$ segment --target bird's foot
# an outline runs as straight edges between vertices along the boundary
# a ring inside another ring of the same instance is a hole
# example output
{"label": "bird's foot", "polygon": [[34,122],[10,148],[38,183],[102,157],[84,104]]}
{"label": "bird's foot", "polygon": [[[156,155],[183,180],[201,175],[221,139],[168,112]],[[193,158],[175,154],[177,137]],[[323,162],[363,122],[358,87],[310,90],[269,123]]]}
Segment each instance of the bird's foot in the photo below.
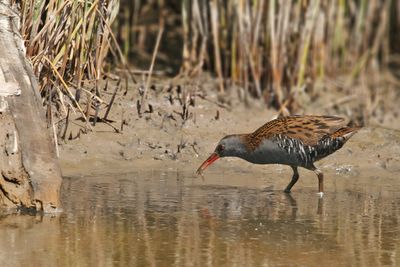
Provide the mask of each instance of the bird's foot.
{"label": "bird's foot", "polygon": [[291,190],[286,189],[285,188],[284,193],[290,194],[291,192]]}
{"label": "bird's foot", "polygon": [[324,192],[318,192],[317,194],[321,199],[324,195]]}

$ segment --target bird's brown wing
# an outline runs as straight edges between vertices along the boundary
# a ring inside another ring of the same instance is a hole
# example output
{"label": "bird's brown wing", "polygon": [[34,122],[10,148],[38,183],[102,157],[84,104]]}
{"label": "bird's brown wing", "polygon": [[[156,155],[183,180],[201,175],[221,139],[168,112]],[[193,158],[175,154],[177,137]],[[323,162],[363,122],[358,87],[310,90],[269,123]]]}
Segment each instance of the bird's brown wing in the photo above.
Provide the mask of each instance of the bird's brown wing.
{"label": "bird's brown wing", "polygon": [[271,121],[262,126],[250,135],[249,141],[252,147],[254,148],[264,140],[271,138],[274,136],[281,135],[300,140],[306,145],[312,146],[317,144],[324,136],[333,134],[334,133],[341,128],[347,125],[347,121],[343,118],[334,116],[326,116],[307,115],[303,116],[294,116],[282,117]]}

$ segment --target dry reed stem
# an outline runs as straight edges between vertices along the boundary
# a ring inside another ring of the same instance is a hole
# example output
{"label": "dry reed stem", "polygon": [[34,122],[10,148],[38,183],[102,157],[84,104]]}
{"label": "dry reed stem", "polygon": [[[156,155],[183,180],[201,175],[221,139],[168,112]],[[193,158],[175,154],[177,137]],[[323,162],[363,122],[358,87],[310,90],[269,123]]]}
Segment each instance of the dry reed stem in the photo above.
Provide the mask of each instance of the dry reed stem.
{"label": "dry reed stem", "polygon": [[[99,105],[104,102],[99,95],[95,95],[85,89],[81,88],[84,82],[94,80],[98,91],[97,85],[100,78],[105,60],[111,45],[110,40],[113,39],[116,45],[115,38],[111,31],[110,25],[117,15],[118,9],[118,0],[108,0],[78,1],[66,0],[60,1],[54,0],[38,2],[32,1],[21,1],[21,31],[26,41],[27,49],[27,54],[32,60],[34,71],[39,78],[41,94],[46,95],[55,95],[47,93],[56,89],[57,98],[48,98],[47,106],[60,101],[61,110],[57,111],[59,116],[65,116],[67,112],[66,106],[69,105],[65,96],[70,100],[79,111],[90,129],[88,116],[93,98]],[[79,101],[81,92],[85,93],[89,100],[88,102],[80,105]],[[76,83],[76,92],[75,97],[68,86]],[[55,111],[53,115],[57,116]]]}
{"label": "dry reed stem", "polygon": [[106,121],[108,117],[110,111],[115,99],[116,95],[120,88],[120,80],[119,80],[117,85],[116,86],[113,94],[109,104],[108,105],[107,109],[103,118],[104,121]]}
{"label": "dry reed stem", "polygon": [[50,115],[51,113],[50,118],[50,119],[52,127],[54,141],[56,154],[56,155],[58,159],[60,155],[59,150],[58,140],[57,131],[55,125],[53,116],[53,112],[51,110]]}
{"label": "dry reed stem", "polygon": [[[267,102],[278,108],[285,104],[290,112],[294,100],[306,105],[312,95],[323,93],[314,90],[312,84],[319,79],[329,79],[338,75],[351,74],[349,80],[360,80],[358,73],[365,70],[376,72],[374,66],[379,67],[389,61],[391,28],[397,28],[393,26],[394,16],[398,16],[400,9],[395,12],[390,8],[394,6],[390,0],[332,1],[324,1],[316,0],[295,2],[286,0],[256,1],[237,0],[226,2],[214,0],[206,3],[199,8],[199,1],[185,2],[182,18],[184,27],[184,57],[191,59],[184,62],[185,73],[199,73],[198,66],[207,66],[218,78],[220,87],[230,80],[259,98],[262,94]],[[213,58],[202,57],[202,53],[196,52],[200,38],[208,29],[212,32],[210,40],[206,41],[206,51],[213,51]],[[199,9],[208,10],[208,16],[203,16],[199,19]],[[301,91],[301,88],[312,89],[300,94],[293,94],[293,91]]]}
{"label": "dry reed stem", "polygon": [[[43,57],[49,64],[58,78],[61,83],[64,87],[70,98],[74,103],[78,109],[81,113],[86,123],[89,123],[87,117],[80,106],[78,102],[77,102],[69,89],[68,85],[66,83],[63,78],[60,74],[57,69],[53,64],[47,57]],[[89,125],[88,125],[89,127],[91,126]]]}
{"label": "dry reed stem", "polygon": [[309,53],[312,33],[315,26],[317,14],[319,9],[320,0],[311,1],[308,7],[306,15],[306,24],[303,32],[303,36],[302,40],[303,42],[300,50],[299,59],[299,67],[297,79],[297,84],[296,88],[298,92],[302,86],[303,86],[306,66]]}
{"label": "dry reed stem", "polygon": [[[349,78],[346,85],[355,80],[359,81],[364,71],[379,73],[384,65],[390,61],[390,41],[393,36],[392,28],[397,29],[393,24],[400,13],[399,5],[394,5],[392,0],[307,1],[273,0],[193,1],[183,0],[182,5],[183,47],[182,52],[184,60],[180,74],[191,76],[199,74],[205,68],[217,75],[219,92],[224,92],[230,82],[244,89],[246,100],[249,93],[257,97],[263,97],[267,103],[281,110],[292,111],[293,103],[297,101],[298,106],[307,104],[311,97],[324,92],[316,92],[312,85],[317,79],[329,79],[345,73]],[[118,1],[112,0],[73,1],[69,0],[58,1],[54,0],[37,2],[33,1],[21,1],[21,31],[27,42],[27,53],[32,59],[34,70],[40,76],[42,95],[50,95],[44,91],[56,89],[59,96],[57,101],[61,102],[61,116],[66,114],[67,99],[63,99],[63,94],[71,97],[67,89],[60,91],[59,84],[76,85],[76,97],[78,103],[80,92],[91,98],[86,105],[90,104],[94,96],[88,91],[81,88],[85,81],[99,80],[109,50],[119,59],[134,82],[134,73],[129,69],[124,55],[143,45],[146,27],[138,20],[151,5],[150,1],[125,1],[127,8],[117,18],[130,24],[120,28],[123,32],[111,32],[111,23],[117,15]],[[161,18],[170,4],[162,1],[157,3],[159,13]],[[55,67],[65,83],[59,81],[58,75],[46,77]],[[145,90],[147,95],[147,84],[155,73],[152,68],[146,81]],[[140,109],[146,108],[145,97],[141,96],[142,100]],[[46,60],[42,57],[47,57],[53,64],[48,70]],[[117,43],[117,40],[123,40],[123,52]],[[299,94],[302,88],[312,89],[305,93]],[[140,25],[142,36],[137,35]],[[83,107],[88,113],[90,107]],[[370,95],[382,94],[378,92]]]}
{"label": "dry reed stem", "polygon": [[220,92],[224,92],[225,91],[224,86],[224,81],[222,73],[222,68],[220,51],[219,38],[219,26],[218,9],[216,0],[214,0],[210,2],[211,23],[214,46],[214,47],[216,70],[218,76],[218,80]]}
{"label": "dry reed stem", "polygon": [[160,26],[155,46],[153,53],[151,62],[146,82],[144,89],[144,91],[141,98],[139,110],[139,114],[142,114],[143,112],[143,108],[145,108],[146,102],[146,98],[148,89],[150,86],[152,74],[154,66],[160,43],[163,34],[164,28],[164,24],[162,20],[160,22]]}
{"label": "dry reed stem", "polygon": [[131,78],[134,83],[138,83],[137,82],[132,71],[131,72],[131,68],[129,67],[125,57],[121,50],[120,46],[117,41],[115,36],[110,26],[107,22],[105,22],[105,18],[100,14],[100,16],[105,23],[105,26],[106,26],[109,31],[109,32],[114,44],[120,58],[122,64],[129,74]]}

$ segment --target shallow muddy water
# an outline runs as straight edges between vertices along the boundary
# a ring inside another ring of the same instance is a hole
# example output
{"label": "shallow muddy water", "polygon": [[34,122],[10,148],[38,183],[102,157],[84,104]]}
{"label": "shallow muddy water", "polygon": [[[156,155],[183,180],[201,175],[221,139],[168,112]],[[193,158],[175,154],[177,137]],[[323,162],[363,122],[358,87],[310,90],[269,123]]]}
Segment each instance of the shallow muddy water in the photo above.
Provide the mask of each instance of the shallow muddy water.
{"label": "shallow muddy water", "polygon": [[152,172],[90,177],[75,177],[65,178],[62,191],[64,207],[64,212],[56,216],[44,216],[14,215],[3,217],[0,221],[0,266],[229,266],[375,266],[400,264],[400,202],[399,185],[394,184],[392,178],[351,176],[330,174],[331,179],[326,179],[326,193],[322,200],[316,194],[316,178],[309,174],[295,186],[291,196],[281,192],[289,178],[276,179],[281,175],[272,168],[270,173],[263,176],[237,172],[233,175],[211,170],[203,180],[188,174],[176,172]]}

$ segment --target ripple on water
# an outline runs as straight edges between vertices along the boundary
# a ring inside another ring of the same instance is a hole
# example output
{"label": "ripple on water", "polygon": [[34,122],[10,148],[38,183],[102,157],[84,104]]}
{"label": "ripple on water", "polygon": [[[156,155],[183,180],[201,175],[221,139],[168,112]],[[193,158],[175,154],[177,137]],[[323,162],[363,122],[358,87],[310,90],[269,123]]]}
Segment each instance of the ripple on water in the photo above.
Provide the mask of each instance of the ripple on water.
{"label": "ripple on water", "polygon": [[2,219],[0,249],[0,264],[27,265],[81,265],[116,264],[134,266],[154,264],[158,266],[215,265],[239,265],[243,266],[282,265],[324,266],[329,265],[394,265],[400,261],[398,248],[400,236],[399,222],[400,214],[400,198],[397,186],[376,186],[369,184],[352,184],[350,179],[336,179],[323,199],[318,197],[313,188],[299,186],[291,195],[269,188],[243,186],[235,182],[200,182],[182,173],[152,173],[125,174],[117,176],[99,177],[65,178],[62,192],[65,212],[53,218],[24,216],[8,217]]}

